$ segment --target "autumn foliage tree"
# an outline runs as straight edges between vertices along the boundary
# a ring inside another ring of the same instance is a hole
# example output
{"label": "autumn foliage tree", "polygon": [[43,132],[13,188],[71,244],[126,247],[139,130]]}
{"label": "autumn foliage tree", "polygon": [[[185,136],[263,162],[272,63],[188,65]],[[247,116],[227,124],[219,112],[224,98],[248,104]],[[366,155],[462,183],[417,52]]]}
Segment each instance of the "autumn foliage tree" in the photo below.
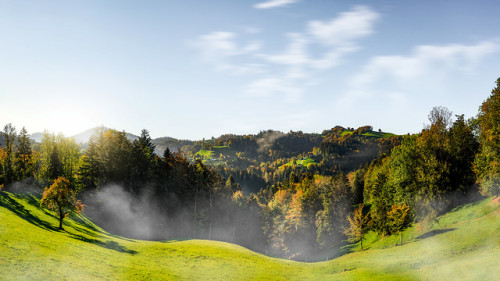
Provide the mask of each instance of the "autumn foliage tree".
{"label": "autumn foliage tree", "polygon": [[391,227],[393,232],[399,232],[400,236],[400,245],[402,245],[402,231],[409,226],[410,226],[412,221],[409,206],[404,203],[401,205],[392,205],[392,207],[390,211],[389,211],[387,215],[389,219]]}
{"label": "autumn foliage tree", "polygon": [[480,152],[478,153],[474,162],[474,170],[477,177],[477,181],[480,185],[481,192],[485,195],[490,196],[495,196],[500,195],[500,78],[496,81],[497,87],[493,89],[491,96],[481,105],[478,117],[480,129]]}
{"label": "autumn foliage tree", "polygon": [[369,230],[371,225],[372,221],[370,217],[370,212],[363,214],[363,204],[359,204],[358,208],[354,211],[352,215],[348,217],[349,227],[345,229],[344,233],[348,236],[350,242],[355,242],[360,241],[361,251],[363,251],[363,241],[365,233]]}
{"label": "autumn foliage tree", "polygon": [[64,230],[62,225],[64,217],[65,217],[72,213],[80,213],[85,207],[80,200],[76,199],[77,192],[70,187],[70,181],[63,177],[58,177],[50,187],[45,189],[41,200],[41,204],[46,205],[48,209],[58,212],[59,218],[59,229]]}

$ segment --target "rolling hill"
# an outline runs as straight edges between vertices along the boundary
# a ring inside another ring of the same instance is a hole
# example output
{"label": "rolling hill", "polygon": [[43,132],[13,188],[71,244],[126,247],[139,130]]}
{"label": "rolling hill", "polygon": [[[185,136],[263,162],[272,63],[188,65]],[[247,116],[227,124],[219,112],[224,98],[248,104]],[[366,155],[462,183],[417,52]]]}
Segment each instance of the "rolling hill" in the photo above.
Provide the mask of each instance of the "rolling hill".
{"label": "rolling hill", "polygon": [[[272,258],[229,243],[203,240],[175,240],[155,242],[129,239],[109,234],[82,215],[65,220],[65,231],[58,231],[55,214],[40,207],[36,195],[0,192],[0,271],[2,280],[197,280],[495,280],[498,276],[497,268],[500,261],[500,204],[490,198],[460,207],[440,217],[427,232],[422,232],[418,225],[407,229],[403,235],[405,242],[403,246],[394,246],[399,237],[378,237],[372,233],[367,238],[364,245],[369,249],[363,252],[349,252],[357,249],[357,245],[348,245],[342,249],[346,254],[328,261],[304,263]],[[327,252],[316,258],[324,260],[336,254]]]}
{"label": "rolling hill", "polygon": [[[97,127],[89,129],[75,135],[71,136],[76,142],[80,144],[87,144],[91,136],[98,134],[99,132],[108,130],[109,128],[102,126],[98,127]],[[37,133],[30,134],[30,139],[31,139],[36,142],[41,142],[43,137],[43,133],[39,132],[35,132]],[[130,133],[126,132],[126,137],[131,141],[132,141],[138,138],[138,136]]]}

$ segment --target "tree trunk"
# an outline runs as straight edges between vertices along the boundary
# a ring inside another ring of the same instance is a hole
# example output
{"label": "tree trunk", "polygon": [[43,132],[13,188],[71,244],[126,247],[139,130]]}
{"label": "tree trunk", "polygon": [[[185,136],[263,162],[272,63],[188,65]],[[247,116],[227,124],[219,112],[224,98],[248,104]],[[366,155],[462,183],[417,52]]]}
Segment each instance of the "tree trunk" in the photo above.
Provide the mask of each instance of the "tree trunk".
{"label": "tree trunk", "polygon": [[210,198],[209,196],[210,203],[209,201],[210,205],[210,209],[209,222],[209,240],[211,240],[212,232],[212,214],[213,202],[212,191],[211,190],[209,194]]}
{"label": "tree trunk", "polygon": [[400,231],[400,247],[402,244],[402,231]]}
{"label": "tree trunk", "polygon": [[63,211],[61,206],[57,206],[59,207],[59,228],[60,230],[64,230],[63,227],[63,220],[64,216]]}
{"label": "tree trunk", "polygon": [[363,251],[363,237],[361,237],[361,242],[360,240],[361,244],[360,242],[361,247],[361,251]]}
{"label": "tree trunk", "polygon": [[[227,205],[226,208],[226,225],[225,223],[226,229],[229,229],[229,205]],[[230,239],[230,235],[228,231],[226,232],[225,230],[225,233],[226,239]]]}
{"label": "tree trunk", "polygon": [[197,230],[196,221],[197,203],[197,189],[195,186],[195,190],[194,207],[193,224],[193,238],[196,238],[196,234]]}

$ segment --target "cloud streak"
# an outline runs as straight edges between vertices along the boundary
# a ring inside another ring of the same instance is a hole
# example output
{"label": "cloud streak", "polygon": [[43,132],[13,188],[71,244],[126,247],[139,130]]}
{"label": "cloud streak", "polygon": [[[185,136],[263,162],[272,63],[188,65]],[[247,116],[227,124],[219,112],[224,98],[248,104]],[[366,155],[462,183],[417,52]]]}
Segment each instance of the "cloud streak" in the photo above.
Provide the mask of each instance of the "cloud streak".
{"label": "cloud streak", "polygon": [[490,54],[500,51],[500,43],[492,41],[486,41],[473,45],[466,45],[456,44],[441,46],[424,45],[415,47],[410,55],[404,56],[379,56],[372,58],[368,64],[364,66],[360,74],[356,75],[350,83],[353,88],[366,88],[380,77],[386,75],[394,79],[405,81],[411,81],[417,79],[422,76],[432,73],[434,75],[455,70],[467,70],[475,66],[481,59]]}
{"label": "cloud streak", "polygon": [[[252,41],[243,44],[237,42],[237,34],[230,32],[214,32],[201,36],[195,44],[206,61],[213,63],[217,69],[239,74],[256,74],[261,75],[243,87],[243,91],[247,96],[264,97],[276,95],[283,96],[286,102],[297,102],[309,86],[315,83],[314,79],[318,71],[325,71],[340,65],[345,56],[360,49],[358,41],[374,32],[374,25],[380,16],[377,12],[366,6],[353,6],[351,10],[341,13],[336,17],[327,21],[314,20],[305,24],[303,31],[298,32],[286,33],[287,43],[283,50],[270,52],[263,50],[261,41]],[[291,1],[271,1],[262,3],[262,7],[274,7],[292,3]],[[239,64],[234,62],[240,60]]]}
{"label": "cloud streak", "polygon": [[[312,72],[319,71],[324,71],[340,65],[343,58],[348,54],[359,50],[358,40],[374,33],[373,27],[380,15],[366,6],[354,6],[350,11],[341,13],[334,19],[327,21],[310,21],[306,26],[306,31],[299,33],[291,33],[285,34],[289,42],[283,51],[276,54],[260,54],[256,55],[270,64],[286,67],[280,78],[268,77],[252,83],[245,88],[246,93],[253,93],[259,96],[274,93],[284,93],[288,101],[297,101],[300,93],[304,92],[307,84],[311,84],[309,80]],[[325,50],[315,56],[310,54],[310,50],[315,47],[319,47]],[[295,85],[290,87],[284,85]]]}
{"label": "cloud streak", "polygon": [[272,0],[270,1],[262,2],[254,5],[254,8],[259,9],[268,9],[281,7],[298,2],[300,1],[298,0]]}
{"label": "cloud streak", "polygon": [[[349,109],[355,108],[366,111],[374,110],[372,104],[384,104],[388,112],[411,115],[410,111],[427,110],[429,102],[435,105],[439,105],[446,101],[465,98],[468,92],[452,82],[459,77],[466,77],[472,73],[475,67],[492,54],[500,52],[500,42],[494,40],[480,42],[469,45],[460,44],[438,45],[423,45],[417,46],[407,55],[376,56],[370,59],[366,65],[357,74],[347,81],[347,89],[343,96],[335,100],[335,107],[337,111],[347,114]],[[388,115],[384,124],[396,123],[405,121],[396,119]],[[385,114],[380,112],[380,107],[376,114]]]}
{"label": "cloud streak", "polygon": [[254,73],[258,73],[262,72],[262,65],[257,63],[250,63],[236,64],[231,61],[234,58],[251,54],[261,49],[261,43],[257,41],[252,41],[242,45],[237,44],[236,40],[237,36],[235,33],[218,31],[201,36],[191,45],[199,50],[204,60],[215,65],[218,70],[224,70],[233,72],[239,74]]}

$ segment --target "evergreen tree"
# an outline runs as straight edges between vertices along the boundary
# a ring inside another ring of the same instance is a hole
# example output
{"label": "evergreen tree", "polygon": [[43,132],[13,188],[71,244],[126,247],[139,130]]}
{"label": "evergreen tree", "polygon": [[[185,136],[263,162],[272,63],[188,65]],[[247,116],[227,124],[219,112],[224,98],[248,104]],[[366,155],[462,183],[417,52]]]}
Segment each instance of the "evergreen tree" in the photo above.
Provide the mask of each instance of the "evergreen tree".
{"label": "evergreen tree", "polygon": [[479,144],[474,134],[473,129],[470,123],[464,120],[464,115],[459,115],[449,130],[451,164],[450,179],[453,190],[459,190],[463,192],[472,187],[475,181],[475,176],[472,164],[474,161],[476,153],[478,152]]}
{"label": "evergreen tree", "polygon": [[5,155],[2,165],[3,169],[2,173],[3,175],[3,185],[5,186],[15,181],[14,159],[14,144],[16,137],[16,130],[14,126],[10,123],[5,126],[2,135],[5,147],[4,149]]}
{"label": "evergreen tree", "polygon": [[94,190],[98,188],[100,184],[101,180],[103,176],[103,169],[102,164],[99,160],[98,149],[97,144],[92,136],[88,142],[88,147],[84,155],[81,156],[78,167],[77,174],[77,181],[80,188],[87,190]]}
{"label": "evergreen tree", "polygon": [[142,185],[153,182],[154,171],[155,167],[155,146],[152,142],[151,138],[148,131],[144,129],[141,133],[141,136],[137,139],[133,141],[132,146],[131,178],[132,188],[136,193],[140,190],[137,189]]}
{"label": "evergreen tree", "polygon": [[20,132],[18,138],[18,147],[16,153],[16,168],[17,180],[21,180],[31,175],[32,171],[32,156],[31,141],[27,133],[27,130],[23,127]]}

